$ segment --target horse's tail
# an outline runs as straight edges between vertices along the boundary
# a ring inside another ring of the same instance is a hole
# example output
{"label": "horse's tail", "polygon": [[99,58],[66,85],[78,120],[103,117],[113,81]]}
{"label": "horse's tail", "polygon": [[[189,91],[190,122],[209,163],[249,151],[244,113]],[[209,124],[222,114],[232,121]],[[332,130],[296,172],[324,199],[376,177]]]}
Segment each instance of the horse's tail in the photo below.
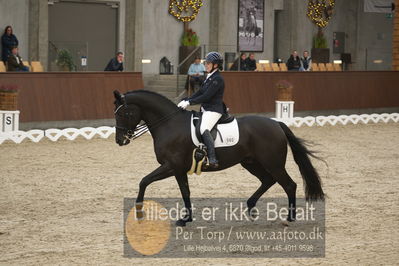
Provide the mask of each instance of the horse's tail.
{"label": "horse's tail", "polygon": [[320,199],[323,200],[325,195],[322,189],[321,184],[320,177],[316,170],[313,166],[310,160],[309,156],[319,159],[314,153],[308,150],[304,144],[304,140],[297,138],[289,128],[283,123],[279,121],[279,123],[285,134],[287,138],[293,154],[294,159],[299,168],[301,174],[305,184],[305,195],[307,200],[316,200]]}

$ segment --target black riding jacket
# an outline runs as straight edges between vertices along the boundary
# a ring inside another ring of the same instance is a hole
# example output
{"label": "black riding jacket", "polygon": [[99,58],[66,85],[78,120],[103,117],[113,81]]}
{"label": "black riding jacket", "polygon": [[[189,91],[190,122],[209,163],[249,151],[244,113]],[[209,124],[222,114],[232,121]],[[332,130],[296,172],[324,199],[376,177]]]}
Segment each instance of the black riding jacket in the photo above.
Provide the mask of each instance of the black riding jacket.
{"label": "black riding jacket", "polygon": [[219,71],[214,72],[202,85],[200,89],[190,97],[187,99],[190,103],[190,105],[198,104],[202,104],[202,108],[208,111],[216,112],[222,114],[224,113],[223,99],[224,89],[224,80]]}

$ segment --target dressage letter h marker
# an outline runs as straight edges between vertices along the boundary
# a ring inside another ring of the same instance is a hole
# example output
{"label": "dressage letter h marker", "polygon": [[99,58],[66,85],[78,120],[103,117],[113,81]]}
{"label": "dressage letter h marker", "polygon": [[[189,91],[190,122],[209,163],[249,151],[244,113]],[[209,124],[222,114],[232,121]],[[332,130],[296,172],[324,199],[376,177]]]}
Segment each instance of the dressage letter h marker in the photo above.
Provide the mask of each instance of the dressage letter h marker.
{"label": "dressage letter h marker", "polygon": [[294,109],[294,101],[276,101],[276,118],[279,119],[290,119],[294,117],[294,113],[293,115]]}

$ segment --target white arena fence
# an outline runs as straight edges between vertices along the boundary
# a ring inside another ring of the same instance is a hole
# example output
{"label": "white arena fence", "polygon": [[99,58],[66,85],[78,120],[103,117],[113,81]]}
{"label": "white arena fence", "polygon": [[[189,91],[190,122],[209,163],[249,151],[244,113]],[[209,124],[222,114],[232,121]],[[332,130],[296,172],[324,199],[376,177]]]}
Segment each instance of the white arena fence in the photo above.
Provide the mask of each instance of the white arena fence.
{"label": "white arena fence", "polygon": [[[105,139],[109,138],[111,135],[115,133],[115,127],[110,127],[105,126],[97,128],[87,127],[78,129],[74,128],[58,129],[36,130],[7,132],[0,132],[0,145],[6,141],[11,141],[18,144],[27,139],[28,139],[36,143],[46,138],[54,142],[61,139],[74,140],[79,137],[82,137],[88,140],[98,136]],[[310,116],[304,117],[295,117],[291,119],[274,119],[283,122],[290,126],[300,127],[303,126],[322,126],[329,125],[333,126],[340,125],[356,124],[361,123],[365,124],[372,123],[378,123],[399,122],[399,113],[388,114],[388,113],[381,114],[372,114],[329,116],[320,116],[314,117]]]}
{"label": "white arena fence", "polygon": [[89,140],[97,136],[106,139],[115,133],[115,127],[108,127],[104,126],[99,128],[87,127],[78,129],[74,128],[58,129],[36,130],[24,131],[16,131],[12,132],[0,133],[0,144],[7,140],[13,141],[18,144],[24,140],[29,139],[33,142],[38,142],[45,138],[46,138],[54,142],[59,140],[61,138],[65,138],[68,140],[74,140],[80,136],[84,137],[85,139]]}
{"label": "white arena fence", "polygon": [[399,122],[399,113],[393,113],[391,114],[385,113],[381,114],[369,114],[355,115],[323,116],[319,116],[315,117],[309,116],[303,118],[301,117],[296,117],[289,119],[274,119],[280,121],[281,121],[290,126],[300,127],[304,125],[311,127],[312,126],[322,126],[329,125],[333,126],[338,125],[343,125],[363,123],[364,124],[385,122],[383,123],[394,122],[396,123]]}

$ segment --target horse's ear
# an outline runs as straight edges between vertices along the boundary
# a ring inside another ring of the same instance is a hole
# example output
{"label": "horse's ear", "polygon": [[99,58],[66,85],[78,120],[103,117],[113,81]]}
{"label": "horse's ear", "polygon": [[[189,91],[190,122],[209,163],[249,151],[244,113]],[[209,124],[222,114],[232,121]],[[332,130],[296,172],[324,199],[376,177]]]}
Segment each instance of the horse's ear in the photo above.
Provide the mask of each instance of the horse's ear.
{"label": "horse's ear", "polygon": [[113,91],[116,100],[121,101],[122,98],[120,92],[118,90],[114,90],[114,93]]}
{"label": "horse's ear", "polygon": [[115,89],[114,94],[116,101],[116,103],[122,104],[126,104],[125,103],[124,95],[119,93],[120,92],[116,90]]}

